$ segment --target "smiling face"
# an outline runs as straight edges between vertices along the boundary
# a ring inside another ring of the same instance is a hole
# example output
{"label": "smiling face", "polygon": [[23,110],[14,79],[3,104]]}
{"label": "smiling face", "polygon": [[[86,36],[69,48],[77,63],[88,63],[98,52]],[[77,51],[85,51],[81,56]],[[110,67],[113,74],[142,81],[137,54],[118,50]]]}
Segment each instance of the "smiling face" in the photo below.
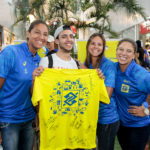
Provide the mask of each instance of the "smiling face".
{"label": "smiling face", "polygon": [[56,41],[56,45],[57,43],[59,47],[59,51],[60,50],[64,52],[69,52],[69,54],[71,50],[72,50],[74,42],[74,36],[72,31],[70,30],[65,30],[63,31],[59,34],[58,40],[57,38]]}
{"label": "smiling face", "polygon": [[103,51],[103,40],[98,36],[97,36],[93,38],[89,44],[88,49],[89,54],[90,52],[91,57],[98,57]]}
{"label": "smiling face", "polygon": [[104,55],[105,47],[105,39],[103,35],[104,34],[99,33],[95,33],[93,34],[89,37],[89,38],[87,42],[86,49],[87,56],[85,62],[85,66],[88,67],[89,67],[90,64],[92,64],[93,68],[99,68],[99,66]]}
{"label": "smiling face", "polygon": [[132,43],[128,42],[129,41],[125,41],[123,42],[117,47],[116,56],[118,60],[120,68],[124,71],[125,71],[128,66],[135,57],[135,51],[133,46]]}
{"label": "smiling face", "polygon": [[42,24],[39,24],[35,25],[33,29],[29,32],[27,33],[28,41],[29,50],[32,52],[35,52],[36,50],[41,48],[45,45],[46,45],[47,40],[48,36],[48,29],[46,25],[41,23]]}

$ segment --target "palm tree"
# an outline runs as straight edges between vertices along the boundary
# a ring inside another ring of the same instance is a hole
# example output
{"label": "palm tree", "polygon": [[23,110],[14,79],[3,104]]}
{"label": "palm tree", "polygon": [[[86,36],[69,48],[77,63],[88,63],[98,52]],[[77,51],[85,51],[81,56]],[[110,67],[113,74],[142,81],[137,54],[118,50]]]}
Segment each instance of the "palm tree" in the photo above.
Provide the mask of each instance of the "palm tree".
{"label": "palm tree", "polygon": [[63,24],[68,22],[69,21],[69,17],[68,16],[69,12],[72,12],[72,7],[73,1],[71,0],[51,0],[50,2],[49,11],[49,15],[50,13],[49,19],[53,19],[56,18],[60,20],[61,20],[61,21]]}
{"label": "palm tree", "polygon": [[15,3],[15,13],[17,18],[13,26],[22,21],[22,22],[26,23],[25,22],[29,21],[29,15],[31,14],[35,16],[35,18],[44,20],[46,15],[45,16],[44,5],[46,1],[47,0],[33,0],[31,4],[31,0],[17,0]]}
{"label": "palm tree", "polygon": [[15,23],[13,24],[16,24],[21,21],[23,20],[25,22],[28,20],[27,17],[30,11],[29,5],[29,1],[28,0],[24,0],[20,1],[22,0],[17,0],[15,3],[15,14],[17,18]]}
{"label": "palm tree", "polygon": [[69,0],[50,0],[49,3],[49,10],[48,14],[50,15],[47,16],[47,20],[50,20],[48,21],[49,23],[49,33],[52,35],[54,35],[54,32],[57,27],[61,25],[59,24],[68,24],[69,20],[69,15],[73,13],[73,11],[75,12],[74,10],[76,9],[76,5],[74,4],[77,4],[73,2],[75,1]]}
{"label": "palm tree", "polygon": [[[69,9],[73,8],[73,5],[67,5],[69,4],[69,0],[64,3],[63,4],[64,1],[57,2],[59,1],[57,0],[53,0],[53,1],[56,5],[55,4],[54,11],[53,10],[51,14],[53,14],[52,16],[56,17],[61,18],[63,24],[64,23],[70,23],[71,25],[73,24],[78,28],[83,28],[84,30],[87,28],[92,28],[96,29],[100,32],[102,33],[107,32],[113,37],[117,37],[119,35],[114,31],[112,29],[111,24],[111,20],[109,14],[112,11],[116,12],[121,8],[125,8],[126,11],[129,16],[136,16],[136,14],[137,14],[141,15],[145,20],[146,18],[146,14],[144,13],[144,9],[138,4],[136,0],[90,0],[78,0],[79,3],[80,1],[80,6],[76,6],[79,8],[71,12],[71,10]],[[53,8],[54,5],[53,4],[51,8]],[[58,12],[54,14],[54,12]],[[63,5],[59,4],[62,3]],[[64,16],[65,13],[65,18]],[[57,8],[56,6],[57,4]]]}
{"label": "palm tree", "polygon": [[116,34],[113,30],[112,32],[111,25],[110,16],[107,14],[112,11],[116,12],[117,11],[121,8],[121,9],[124,8],[129,16],[136,16],[136,14],[138,14],[144,18],[145,19],[146,19],[146,15],[143,8],[138,4],[136,0],[105,0],[106,1],[100,0],[93,0],[93,4],[95,8],[95,11],[91,13],[92,18],[93,17],[96,17],[96,21],[93,25],[93,27],[98,28],[100,33],[101,32],[104,33],[105,31],[110,33],[115,36]]}
{"label": "palm tree", "polygon": [[92,28],[96,29],[101,33],[107,32],[108,33],[112,36],[111,37],[116,37],[119,35],[114,31],[112,29],[111,24],[111,20],[109,14],[112,11],[116,12],[120,9],[124,8],[129,16],[137,17],[136,16],[137,13],[145,19],[146,19],[146,14],[144,13],[144,9],[138,4],[136,0],[92,0],[94,1],[86,0],[81,0],[81,6],[80,4],[81,9],[79,14],[78,15],[74,15],[74,22],[73,20],[71,24],[74,24],[75,21],[77,23],[75,24],[77,28],[83,28],[84,30],[87,28]]}
{"label": "palm tree", "polygon": [[[141,15],[146,20],[146,16],[142,7],[138,4],[136,0],[83,0],[73,0],[75,1],[69,0],[49,0],[49,7],[48,14],[45,13],[44,7],[45,3],[48,0],[32,0],[32,6],[30,3],[31,0],[17,0],[16,10],[19,12],[15,24],[21,21],[25,22],[29,20],[28,15],[31,14],[35,15],[36,19],[50,20],[50,25],[52,25],[54,30],[60,23],[66,24],[67,23],[72,25],[73,24],[78,28],[84,28],[82,29],[90,28],[94,28],[98,30],[98,31],[102,33],[107,32],[114,37],[116,37],[117,33],[112,30],[110,18],[109,13],[112,11],[116,12],[121,8],[125,8],[126,11],[128,15],[137,16],[134,14],[138,14]],[[53,27],[53,22],[57,22],[57,25],[55,24]]]}

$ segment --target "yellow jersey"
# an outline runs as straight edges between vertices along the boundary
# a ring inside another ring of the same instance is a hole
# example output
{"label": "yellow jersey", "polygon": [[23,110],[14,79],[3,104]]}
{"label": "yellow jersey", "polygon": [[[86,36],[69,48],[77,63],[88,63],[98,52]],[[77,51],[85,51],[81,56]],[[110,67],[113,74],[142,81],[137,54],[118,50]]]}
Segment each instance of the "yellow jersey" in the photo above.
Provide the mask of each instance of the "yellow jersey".
{"label": "yellow jersey", "polygon": [[98,116],[99,105],[99,101],[101,101],[108,104],[110,101],[104,84],[104,80],[100,79],[95,69],[45,69],[40,77],[36,77],[34,85],[32,100],[33,105],[35,106],[39,104],[39,115],[40,137],[40,150],[60,150],[68,148],[68,149],[83,148],[88,149],[96,147],[96,132]]}

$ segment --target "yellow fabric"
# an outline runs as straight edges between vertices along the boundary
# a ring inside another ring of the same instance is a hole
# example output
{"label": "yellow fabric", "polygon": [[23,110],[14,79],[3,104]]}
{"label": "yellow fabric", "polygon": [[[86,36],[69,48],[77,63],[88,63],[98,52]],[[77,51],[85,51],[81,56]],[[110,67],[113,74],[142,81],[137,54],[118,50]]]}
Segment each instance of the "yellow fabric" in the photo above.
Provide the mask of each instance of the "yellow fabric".
{"label": "yellow fabric", "polygon": [[77,41],[77,52],[78,56],[77,54],[78,61],[79,59],[82,64],[85,62],[86,56],[86,47],[87,41]]}
{"label": "yellow fabric", "polygon": [[115,41],[106,41],[106,47],[105,52],[105,56],[109,59],[115,62],[117,62],[116,55],[116,49],[118,44],[118,40],[113,40]]}
{"label": "yellow fabric", "polygon": [[47,52],[45,47],[43,47],[39,49],[38,48],[37,52],[41,59],[42,58],[46,56],[46,52]]}
{"label": "yellow fabric", "polygon": [[36,77],[34,85],[32,100],[34,107],[39,103],[39,111],[40,133],[40,150],[61,150],[67,148],[71,149],[80,148],[84,148],[88,149],[96,147],[95,140],[96,142],[96,129],[98,117],[99,104],[99,100],[108,104],[110,101],[104,84],[104,80],[100,79],[97,74],[96,70],[92,69],[45,69],[40,77]]}

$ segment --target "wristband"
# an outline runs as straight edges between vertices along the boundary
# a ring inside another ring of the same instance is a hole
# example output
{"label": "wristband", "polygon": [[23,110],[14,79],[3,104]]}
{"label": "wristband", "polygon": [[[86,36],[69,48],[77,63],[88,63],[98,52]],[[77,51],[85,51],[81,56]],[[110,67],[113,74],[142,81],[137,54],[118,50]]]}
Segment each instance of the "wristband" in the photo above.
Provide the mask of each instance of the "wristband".
{"label": "wristband", "polygon": [[146,108],[145,107],[144,112],[146,115],[149,115],[149,110],[150,109]]}

